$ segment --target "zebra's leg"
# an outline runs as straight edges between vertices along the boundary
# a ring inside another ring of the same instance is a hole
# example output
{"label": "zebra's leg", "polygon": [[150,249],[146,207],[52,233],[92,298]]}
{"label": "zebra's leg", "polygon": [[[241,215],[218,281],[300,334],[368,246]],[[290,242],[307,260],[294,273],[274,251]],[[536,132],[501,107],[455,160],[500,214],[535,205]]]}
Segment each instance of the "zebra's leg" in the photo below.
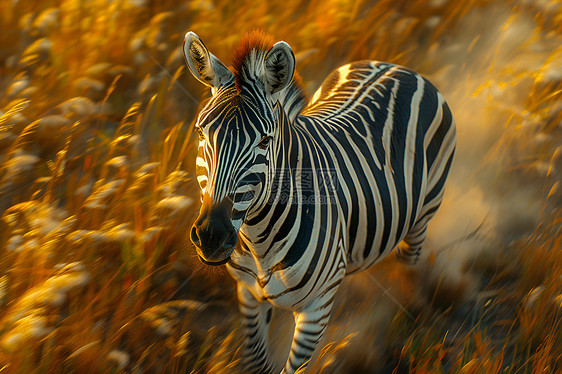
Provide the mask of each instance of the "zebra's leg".
{"label": "zebra's leg", "polygon": [[433,199],[424,202],[424,206],[417,221],[407,234],[403,242],[399,244],[395,252],[398,260],[404,263],[413,265],[417,263],[421,254],[422,247],[426,237],[428,224],[436,213],[442,201],[443,195],[443,191],[442,187],[440,191]]}
{"label": "zebra's leg", "polygon": [[403,242],[399,244],[396,250],[396,256],[399,261],[408,264],[413,265],[417,263],[421,254],[422,247],[426,237],[427,229],[427,223],[421,225],[415,225],[408,233]]}
{"label": "zebra's leg", "polygon": [[[419,259],[422,247],[426,237],[428,223],[435,214],[441,204],[444,194],[444,187],[455,150],[456,136],[456,131],[453,122],[441,145],[437,160],[433,165],[428,172],[428,183],[427,188],[428,192],[424,200],[422,209],[416,222],[404,239],[404,243],[400,243],[396,251],[396,255],[399,260],[411,264],[415,264]],[[445,104],[446,110],[449,110]]]}
{"label": "zebra's leg", "polygon": [[294,312],[295,322],[295,330],[289,356],[284,368],[281,374],[292,374],[299,370],[304,371],[317,345],[325,332],[330,316],[333,303],[333,297],[337,288],[337,284],[334,288],[325,293],[302,310],[298,312]]}
{"label": "zebra's leg", "polygon": [[259,302],[240,282],[237,287],[239,303],[239,307],[242,317],[242,321],[245,336],[244,339],[245,346],[243,352],[243,356],[241,361],[242,367],[250,373],[274,373],[274,365],[269,361],[268,340],[269,321],[271,317],[272,310],[270,304]]}

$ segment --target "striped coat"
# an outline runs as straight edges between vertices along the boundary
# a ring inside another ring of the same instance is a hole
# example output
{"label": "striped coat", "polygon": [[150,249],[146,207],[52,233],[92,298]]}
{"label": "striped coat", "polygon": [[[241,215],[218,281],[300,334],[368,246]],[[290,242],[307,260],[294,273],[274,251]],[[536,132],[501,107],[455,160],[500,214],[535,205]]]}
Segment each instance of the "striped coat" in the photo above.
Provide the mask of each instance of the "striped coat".
{"label": "striped coat", "polygon": [[366,269],[394,250],[399,259],[412,263],[417,261],[426,233],[427,225],[442,201],[445,181],[453,158],[456,138],[454,121],[445,100],[429,81],[406,68],[376,61],[362,61],[343,66],[328,77],[309,103],[294,71],[295,61],[290,47],[284,42],[273,44],[266,36],[255,33],[245,37],[235,55],[233,73],[210,53],[195,34],[187,33],[184,47],[187,64],[195,77],[211,87],[214,96],[200,113],[196,127],[201,135],[196,172],[202,189],[202,209],[190,233],[201,261],[211,265],[225,264],[237,282],[241,313],[246,331],[246,353],[243,362],[252,373],[273,372],[275,365],[268,359],[267,332],[272,306],[293,310],[296,324],[291,350],[283,372],[292,373],[307,362],[326,328],[335,293],[344,275]]}

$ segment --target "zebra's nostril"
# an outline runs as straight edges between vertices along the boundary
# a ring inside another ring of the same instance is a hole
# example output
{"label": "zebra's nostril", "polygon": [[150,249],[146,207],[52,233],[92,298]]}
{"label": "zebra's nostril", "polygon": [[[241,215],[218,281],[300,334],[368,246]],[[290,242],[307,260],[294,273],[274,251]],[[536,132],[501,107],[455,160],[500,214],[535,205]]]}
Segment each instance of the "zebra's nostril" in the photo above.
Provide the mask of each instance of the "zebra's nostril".
{"label": "zebra's nostril", "polygon": [[194,245],[199,246],[200,246],[201,243],[200,242],[199,236],[198,236],[196,227],[195,225],[191,227],[190,238]]}

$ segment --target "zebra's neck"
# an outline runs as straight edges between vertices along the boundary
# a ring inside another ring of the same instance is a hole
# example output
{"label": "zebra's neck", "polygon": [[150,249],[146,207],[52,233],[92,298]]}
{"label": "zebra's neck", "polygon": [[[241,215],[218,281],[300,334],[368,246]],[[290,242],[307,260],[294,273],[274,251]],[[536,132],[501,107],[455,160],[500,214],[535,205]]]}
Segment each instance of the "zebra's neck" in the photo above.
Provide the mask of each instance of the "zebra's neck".
{"label": "zebra's neck", "polygon": [[295,210],[302,210],[307,203],[303,201],[303,193],[299,179],[302,175],[302,160],[298,130],[294,120],[289,117],[282,106],[278,105],[276,109],[279,120],[278,136],[273,145],[269,169],[264,187],[254,206],[250,209],[242,227],[242,239],[245,244],[245,248],[250,250],[257,261],[276,254],[273,248],[282,245],[285,241],[272,242],[273,235],[279,228],[272,227],[270,223],[277,222],[279,215],[289,214],[293,215]]}

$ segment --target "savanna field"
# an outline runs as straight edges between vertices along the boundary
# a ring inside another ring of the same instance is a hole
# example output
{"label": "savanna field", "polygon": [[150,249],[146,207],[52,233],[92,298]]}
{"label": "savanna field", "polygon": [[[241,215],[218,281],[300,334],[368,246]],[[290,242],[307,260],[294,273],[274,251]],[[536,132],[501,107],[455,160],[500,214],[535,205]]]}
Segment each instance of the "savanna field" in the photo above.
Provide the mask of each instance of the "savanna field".
{"label": "savanna field", "polygon": [[[233,50],[244,33],[259,28],[292,46],[309,98],[333,69],[354,60],[371,59],[405,65],[431,80],[448,101],[458,126],[458,146],[442,206],[432,223],[420,264],[413,266],[400,265],[392,256],[365,272],[347,278],[340,289],[330,324],[308,370],[312,373],[562,373],[562,71],[562,2],[554,0],[477,0],[253,1],[100,0],[68,1],[0,0],[0,373],[244,373],[238,362],[242,337],[234,282],[225,269],[205,267],[198,259],[187,233],[199,209],[199,191],[195,177],[196,133],[192,130],[200,103],[211,94],[187,72],[181,48],[186,31],[195,31],[213,54],[230,65]],[[275,310],[270,338],[279,366],[284,362],[291,338],[293,315]]]}

